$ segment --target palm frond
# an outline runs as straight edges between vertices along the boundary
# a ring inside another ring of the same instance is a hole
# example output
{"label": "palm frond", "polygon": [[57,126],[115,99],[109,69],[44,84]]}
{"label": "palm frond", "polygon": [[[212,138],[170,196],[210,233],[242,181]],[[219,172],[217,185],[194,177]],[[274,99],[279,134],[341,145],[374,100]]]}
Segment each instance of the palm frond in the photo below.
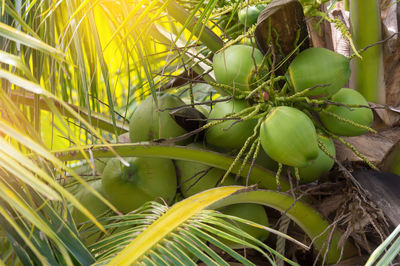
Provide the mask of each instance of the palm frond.
{"label": "palm frond", "polygon": [[53,56],[61,60],[64,56],[64,54],[58,50],[39,40],[38,39],[24,33],[20,31],[15,30],[14,28],[0,22],[0,36],[23,44],[38,50],[42,52]]}
{"label": "palm frond", "polygon": [[[211,243],[245,265],[255,265],[222,242],[221,239],[225,239],[239,243],[257,250],[274,265],[272,254],[276,255],[293,265],[297,265],[274,251],[263,243],[227,221],[232,217],[218,213],[214,211],[201,210],[212,202],[225,197],[241,187],[233,187],[201,193],[176,204],[170,208],[155,202],[149,202],[136,211],[122,217],[114,217],[104,218],[110,222],[105,228],[117,228],[118,232],[92,245],[94,255],[98,254],[97,263],[107,262],[112,265],[123,265],[133,263],[160,262],[161,264],[190,265],[195,265],[196,261],[200,260],[210,265],[227,265],[224,259],[206,244],[206,241]],[[246,222],[251,224],[251,222],[244,220]]]}
{"label": "palm frond", "polygon": [[376,248],[370,256],[368,260],[365,265],[367,266],[376,265],[382,266],[385,265],[390,265],[395,258],[400,254],[400,225],[398,225],[392,233],[387,237],[383,243]]}

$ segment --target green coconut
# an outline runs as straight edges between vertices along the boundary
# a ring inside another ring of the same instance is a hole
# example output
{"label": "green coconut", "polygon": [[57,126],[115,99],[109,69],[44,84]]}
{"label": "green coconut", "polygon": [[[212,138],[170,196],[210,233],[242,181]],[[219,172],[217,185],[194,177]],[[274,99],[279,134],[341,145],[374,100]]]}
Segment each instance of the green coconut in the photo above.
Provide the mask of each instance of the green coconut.
{"label": "green coconut", "polygon": [[[325,110],[338,116],[345,119],[364,126],[370,126],[373,121],[373,113],[370,108],[362,107],[355,107],[349,108],[345,106],[329,105]],[[321,120],[323,124],[328,130],[337,135],[346,136],[356,136],[361,135],[367,132],[367,129],[358,127],[350,124],[346,122],[341,121],[334,117],[322,111],[319,115]],[[369,106],[366,100],[358,91],[347,88],[343,88],[336,93],[336,94],[332,96],[332,101],[347,105],[358,105]]]}
{"label": "green coconut", "polygon": [[[240,203],[227,206],[218,210],[223,213],[229,215],[234,216],[254,222],[267,227],[269,226],[268,218],[263,206],[258,204],[246,203]],[[247,233],[261,241],[263,241],[267,239],[269,235],[269,232],[265,230],[249,225],[238,222],[232,220],[232,223],[239,227]],[[235,242],[225,239],[219,238],[219,240],[233,249],[237,249],[244,248],[244,246]],[[241,238],[245,240],[241,235],[235,235],[236,237]]]}
{"label": "green coconut", "polygon": [[313,96],[330,97],[342,88],[348,81],[351,73],[350,66],[350,60],[346,57],[325,48],[316,47],[307,49],[298,54],[289,66],[287,73],[287,77],[295,92],[299,92],[317,85],[328,85],[325,87],[318,87],[306,93],[307,96]]}
{"label": "green coconut", "polygon": [[[79,191],[74,195],[77,199],[92,215],[98,218],[104,215],[111,210],[107,205],[96,196],[92,193],[86,188],[81,185]],[[80,229],[80,235],[83,242],[87,245],[93,244],[103,233],[99,231],[88,231],[88,229],[95,229],[91,223],[88,223],[83,225]],[[73,219],[77,225],[88,222],[89,218],[79,210],[74,207],[71,213]],[[98,192],[105,198],[105,195],[102,186],[101,180],[97,180],[90,183],[90,186]]]}
{"label": "green coconut", "polygon": [[101,159],[97,159],[94,161],[94,165],[97,173],[102,174],[107,163],[109,159],[110,158],[99,158]]}
{"label": "green coconut", "polygon": [[[316,180],[320,177],[328,172],[332,168],[334,164],[334,160],[330,157],[323,151],[320,149],[317,157],[309,166],[301,168],[297,168],[299,169],[300,183],[310,183]],[[317,136],[319,141],[321,141],[326,148],[329,153],[334,157],[336,156],[336,152],[335,147],[333,141],[329,137],[319,134]]]}
{"label": "green coconut", "polygon": [[[97,217],[105,213],[111,209],[102,201],[87,189],[81,185],[81,189],[77,192],[75,196],[83,206],[89,210],[95,217]],[[85,222],[89,220],[82,212],[74,208],[72,212],[72,216],[75,222],[75,223],[79,224]],[[98,192],[103,196],[105,196],[104,192],[102,187],[101,180],[97,180],[90,183],[90,186]]]}
{"label": "green coconut", "polygon": [[[205,134],[206,138],[208,144],[226,149],[241,148],[247,139],[249,137],[253,134],[253,130],[257,122],[256,120],[249,120],[238,122],[235,120],[228,120],[216,125],[208,128]],[[238,100],[232,100],[227,102],[220,102],[216,104],[211,111],[209,115],[209,119],[218,119],[223,118],[227,115],[233,113],[237,113],[250,106],[246,102]],[[216,121],[214,120],[210,120],[209,123]]]}
{"label": "green coconut", "polygon": [[278,162],[274,161],[272,158],[267,155],[263,149],[260,149],[256,159],[255,162],[257,164],[265,168],[273,171],[277,171],[279,167],[279,166]]}
{"label": "green coconut", "polygon": [[249,90],[252,78],[254,73],[255,67],[261,64],[263,59],[262,53],[256,48],[251,47],[247,45],[233,45],[229,47],[216,54],[213,59],[213,64],[214,74],[217,82],[223,84],[228,85],[241,90]]}
{"label": "green coconut", "polygon": [[[224,175],[226,171],[216,168],[212,167],[199,163],[181,160],[177,160],[175,163],[177,170],[180,190],[182,194],[185,198],[189,197],[202,191],[214,188]],[[235,181],[233,176],[229,175],[226,179],[222,185],[226,186],[230,185],[234,185]],[[193,143],[187,146],[201,149],[201,144]]]}
{"label": "green coconut", "polygon": [[103,172],[102,182],[102,186],[105,194],[111,203],[119,210],[125,213],[129,212],[138,208],[147,201],[153,201],[162,199],[169,203],[173,201],[177,188],[177,179],[174,165],[171,159],[149,158],[140,157],[138,158],[126,158],[127,162],[131,165],[127,166],[123,165],[119,159],[115,158],[110,159]]}
{"label": "green coconut", "polygon": [[238,14],[238,18],[240,22],[248,27],[250,27],[256,23],[259,15],[261,12],[265,7],[265,5],[259,5],[257,6],[249,6],[239,10]]}
{"label": "green coconut", "polygon": [[[129,128],[129,135],[132,142],[148,141],[156,139],[165,138],[165,139],[177,137],[187,133],[182,127],[178,125],[169,113],[172,110],[164,110],[167,108],[175,108],[186,104],[180,99],[180,98],[174,95],[166,94],[158,98],[158,108],[152,96],[147,97],[137,108],[131,118]],[[185,143],[181,141],[179,144]]]}
{"label": "green coconut", "polygon": [[316,130],[310,118],[304,113],[296,108],[285,106],[280,106],[272,109],[265,119],[261,124],[260,133],[261,144],[265,152],[274,160],[285,165],[297,167],[304,167],[310,165],[312,161],[316,159],[318,155],[318,146]]}

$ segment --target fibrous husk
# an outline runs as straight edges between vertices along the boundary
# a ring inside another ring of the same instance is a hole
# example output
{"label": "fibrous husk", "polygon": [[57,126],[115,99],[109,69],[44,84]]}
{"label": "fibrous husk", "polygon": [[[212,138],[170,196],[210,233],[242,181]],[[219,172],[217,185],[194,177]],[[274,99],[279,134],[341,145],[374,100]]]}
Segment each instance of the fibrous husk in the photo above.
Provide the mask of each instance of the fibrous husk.
{"label": "fibrous husk", "polygon": [[[255,32],[255,38],[259,48],[263,54],[267,53],[272,43],[273,51],[278,57],[284,57],[288,55],[296,48],[295,43],[299,44],[303,42],[300,47],[300,51],[308,48],[310,43],[306,40],[308,37],[308,33],[302,6],[297,0],[276,0],[268,4],[264,10],[259,15]],[[297,43],[296,41],[297,35],[299,37]],[[279,51],[283,52],[283,55],[277,52]],[[273,29],[272,33],[269,29]],[[301,33],[298,35],[298,30]],[[271,35],[272,40],[269,39]]]}

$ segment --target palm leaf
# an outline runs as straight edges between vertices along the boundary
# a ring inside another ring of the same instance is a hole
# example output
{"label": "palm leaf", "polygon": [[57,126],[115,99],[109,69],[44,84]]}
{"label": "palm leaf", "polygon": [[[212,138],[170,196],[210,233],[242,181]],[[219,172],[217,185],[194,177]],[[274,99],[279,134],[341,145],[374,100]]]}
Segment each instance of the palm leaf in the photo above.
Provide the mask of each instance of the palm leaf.
{"label": "palm leaf", "polygon": [[0,36],[23,44],[32,48],[37,49],[42,52],[53,56],[58,59],[62,59],[64,56],[64,54],[58,50],[37,39],[37,38],[32,37],[5,24],[0,22]]}
{"label": "palm leaf", "polygon": [[313,244],[316,249],[321,250],[322,254],[327,254],[327,259],[328,263],[336,263],[342,258],[348,258],[356,255],[357,252],[355,247],[350,241],[346,241],[342,246],[342,234],[338,231],[331,231],[329,222],[325,220],[319,212],[304,202],[297,201],[287,194],[268,190],[259,190],[257,191],[251,191],[243,193],[238,193],[228,198],[215,203],[215,204],[209,208],[218,208],[230,204],[245,202],[248,202],[262,204],[276,209],[285,214],[297,224],[312,240]]}
{"label": "palm leaf", "polygon": [[[112,265],[126,265],[134,262],[156,243],[157,243],[167,235],[171,231],[180,225],[182,221],[186,221],[186,220],[217,199],[225,197],[237,191],[242,188],[231,188],[219,192],[209,193],[208,197],[202,197],[198,196],[191,199],[191,204],[187,204],[183,201],[174,205],[171,210],[167,215],[163,216],[151,225],[147,231],[147,234],[141,234],[132,242],[115,258],[109,263]],[[169,228],[169,230],[165,232],[165,228]],[[180,216],[180,220],[176,218]]]}
{"label": "palm leaf", "polygon": [[[169,209],[165,206],[155,203],[148,203],[139,210],[124,216],[123,220],[129,223],[115,223],[112,227],[133,225],[117,235],[107,238],[93,246],[95,249],[94,253],[99,254],[98,263],[105,261],[110,265],[128,265],[133,263],[163,261],[168,264],[172,263],[176,265],[195,265],[194,257],[210,265],[227,265],[224,260],[204,243],[208,241],[220,248],[245,265],[253,265],[250,261],[243,257],[221,242],[218,237],[232,240],[257,249],[263,255],[268,258],[271,256],[256,246],[268,247],[266,245],[231,224],[213,216],[215,212],[202,210],[212,203],[241,190],[244,187],[225,187],[200,193],[176,204]],[[214,229],[205,223],[216,224],[218,222],[223,223],[233,233],[223,230]],[[269,251],[294,265],[294,263],[286,259],[271,249]],[[150,224],[138,230],[131,230],[141,224]],[[121,239],[136,237],[130,243]],[[245,239],[239,239],[231,234],[243,235]],[[124,235],[123,232],[131,231],[131,234]],[[154,214],[151,219],[148,215]],[[152,209],[157,207],[158,211]],[[117,245],[116,239],[120,241]],[[111,240],[112,244],[107,246]],[[274,264],[271,258],[270,263]],[[162,213],[158,212],[162,208]],[[219,214],[222,218],[224,215]]]}
{"label": "palm leaf", "polygon": [[35,81],[35,79],[31,73],[31,72],[27,66],[23,63],[22,59],[14,55],[7,53],[3,51],[0,51],[0,62],[13,66],[19,69],[24,72],[28,79],[32,81]]}
{"label": "palm leaf", "polygon": [[[104,130],[110,132],[115,132],[113,120],[108,117],[100,113],[91,112],[91,119],[93,127]],[[27,93],[23,93],[12,91],[11,94],[11,98],[15,103],[22,104],[25,106],[33,107],[34,103],[34,95]],[[89,115],[87,109],[88,108],[80,107],[70,104],[67,105],[76,113],[78,113],[81,119],[87,120]],[[76,118],[76,116],[61,106],[57,101],[50,99],[54,107],[57,108],[58,112],[65,117],[70,118]],[[120,135],[129,131],[127,122],[123,122],[115,119],[116,129],[116,134]],[[48,111],[52,111],[52,110],[45,100],[41,98],[40,101],[41,110]]]}
{"label": "palm leaf", "polygon": [[383,243],[376,248],[370,256],[368,260],[365,265],[367,266],[376,265],[382,266],[385,265],[389,265],[395,258],[395,257],[399,255],[400,251],[400,225],[398,225],[392,233],[387,237]]}
{"label": "palm leaf", "polygon": [[[208,47],[211,51],[215,52],[222,48],[223,44],[222,40],[211,30],[207,27],[205,25],[201,25],[201,22],[194,18],[194,14],[198,10],[196,9],[190,13],[183,8],[174,1],[172,0],[168,6],[168,10],[169,14],[182,24],[186,28],[191,31],[194,35],[198,37],[201,42]],[[218,1],[210,1],[209,4],[215,5]],[[208,10],[212,9],[212,7],[209,7]]]}

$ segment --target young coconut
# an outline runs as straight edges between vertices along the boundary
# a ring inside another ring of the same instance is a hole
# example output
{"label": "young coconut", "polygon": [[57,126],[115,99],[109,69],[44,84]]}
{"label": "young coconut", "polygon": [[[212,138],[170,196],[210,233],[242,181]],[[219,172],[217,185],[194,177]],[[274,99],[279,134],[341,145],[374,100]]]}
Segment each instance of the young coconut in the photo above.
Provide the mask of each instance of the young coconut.
{"label": "young coconut", "polygon": [[94,162],[94,166],[97,173],[102,174],[107,163],[109,159],[110,158],[102,158],[100,159],[96,159]]}
{"label": "young coconut", "polygon": [[[310,183],[316,180],[320,177],[328,172],[332,168],[334,164],[334,160],[330,157],[323,151],[320,148],[317,158],[308,166],[302,168],[298,168],[299,172],[300,180],[301,183]],[[336,152],[334,144],[332,140],[328,137],[319,133],[317,136],[318,140],[322,142],[322,143],[326,148],[330,155],[334,157],[336,156]]]}
{"label": "young coconut", "polygon": [[[158,108],[152,96],[147,97],[137,108],[131,118],[129,128],[129,135],[132,142],[146,141],[163,138],[172,138],[180,136],[187,133],[183,128],[176,123],[169,113],[172,110],[164,110],[167,108],[173,108],[185,105],[183,101],[175,95],[166,94],[158,98]],[[181,144],[186,142],[185,141],[177,143]]]}
{"label": "young coconut", "polygon": [[[192,162],[186,161],[176,161],[176,165],[178,169],[180,177],[179,180],[180,190],[183,196],[186,198],[203,191],[216,187],[217,184],[223,176],[225,172],[223,170]],[[223,185],[226,186],[230,185],[234,185],[234,177],[230,175],[226,179]]]}
{"label": "young coconut", "polygon": [[177,187],[177,181],[175,168],[171,160],[167,159],[151,158],[126,158],[126,161],[131,165],[127,167],[122,164],[119,159],[113,158],[109,160],[104,170],[102,180],[102,186],[105,193],[110,202],[121,211],[126,213],[136,209],[146,202],[160,199],[161,198],[167,202],[171,202],[175,195]]}
{"label": "young coconut", "polygon": [[262,63],[263,57],[262,53],[258,49],[245,45],[233,45],[229,47],[216,54],[213,59],[213,68],[216,80],[219,83],[231,86],[237,88],[241,90],[250,90],[250,86],[252,78],[255,72],[256,66],[258,66]]}
{"label": "young coconut", "polygon": [[[75,196],[83,206],[87,208],[95,217],[97,217],[107,212],[110,208],[96,196],[87,189],[81,185],[81,189],[75,194]],[[80,224],[89,220],[83,213],[78,210],[74,208],[72,211],[72,217],[76,224]],[[98,192],[103,196],[105,196],[102,186],[101,180],[97,180],[90,183],[90,186]]]}
{"label": "young coconut", "polygon": [[[373,114],[370,108],[364,107],[353,107],[349,108],[345,106],[329,105],[325,110],[338,116],[345,119],[367,127],[371,125],[373,121]],[[346,136],[356,136],[361,135],[367,132],[367,129],[358,127],[350,124],[346,122],[340,120],[326,112],[320,112],[319,116],[324,126],[331,132],[337,135]],[[361,105],[368,106],[368,103],[364,97],[357,91],[352,89],[346,88],[341,88],[336,94],[332,96],[332,101],[340,103],[346,105]]]}
{"label": "young coconut", "polygon": [[265,5],[260,5],[256,6],[249,6],[239,10],[238,15],[239,22],[248,27],[250,27],[256,23],[259,15],[261,12],[265,7]]}
{"label": "young coconut", "polygon": [[346,84],[349,79],[351,70],[350,69],[350,60],[346,57],[325,48],[316,47],[314,48],[310,48],[303,51],[296,56],[289,66],[286,76],[296,93],[315,86],[318,85],[328,85],[324,87],[318,87],[306,93],[307,96],[313,96],[330,97]]}
{"label": "young coconut", "polygon": [[261,124],[260,133],[261,144],[265,152],[274,160],[285,165],[297,167],[304,167],[310,165],[312,161],[316,159],[318,155],[318,146],[316,130],[311,119],[304,113],[296,108],[285,106],[280,106],[272,109],[265,119]]}
{"label": "young coconut", "polygon": [[[111,210],[107,205],[96,196],[87,189],[81,185],[80,189],[75,195],[79,202],[92,214],[97,218],[105,214]],[[83,242],[87,245],[89,245],[93,243],[101,236],[102,232],[85,232],[85,230],[89,228],[91,224],[89,223],[82,226],[80,235]],[[73,219],[77,225],[89,221],[89,218],[81,212],[74,208],[71,213]],[[103,196],[105,196],[102,186],[101,180],[96,180],[89,185]]]}
{"label": "young coconut", "polygon": [[[219,211],[225,214],[245,219],[259,224],[268,227],[269,223],[268,218],[263,206],[258,204],[246,203],[240,203],[227,206],[223,208],[219,209]],[[241,223],[242,222],[231,221],[236,225],[247,233],[261,241],[263,241],[267,239],[269,235],[268,231],[249,225]],[[244,248],[244,246],[238,243],[225,239],[219,238],[219,240],[233,249],[237,249]],[[245,240],[241,235],[234,235],[238,238]]]}
{"label": "young coconut", "polygon": [[[227,120],[227,121],[211,127],[207,129],[205,136],[208,144],[218,147],[228,149],[241,148],[247,139],[249,137],[253,134],[253,130],[257,122],[256,120],[252,120],[242,121],[238,122],[237,120]],[[236,113],[241,111],[249,106],[246,102],[238,100],[231,100],[227,102],[219,102],[215,104],[209,115],[209,119],[220,119],[229,114]],[[210,120],[209,123],[216,121],[214,120]]]}
{"label": "young coconut", "polygon": [[270,170],[275,172],[277,171],[279,167],[279,163],[275,161],[268,156],[263,149],[260,149],[256,158],[255,163],[256,164]]}
{"label": "young coconut", "polygon": [[[180,190],[182,194],[185,198],[189,197],[202,191],[210,189],[215,187],[223,176],[226,171],[219,169],[215,168],[202,164],[188,161],[180,160],[176,160],[175,163],[177,170],[178,177]],[[222,185],[226,186],[230,185],[234,185],[234,177],[230,174],[226,179]],[[202,148],[201,144],[193,143],[188,145],[187,147]]]}

